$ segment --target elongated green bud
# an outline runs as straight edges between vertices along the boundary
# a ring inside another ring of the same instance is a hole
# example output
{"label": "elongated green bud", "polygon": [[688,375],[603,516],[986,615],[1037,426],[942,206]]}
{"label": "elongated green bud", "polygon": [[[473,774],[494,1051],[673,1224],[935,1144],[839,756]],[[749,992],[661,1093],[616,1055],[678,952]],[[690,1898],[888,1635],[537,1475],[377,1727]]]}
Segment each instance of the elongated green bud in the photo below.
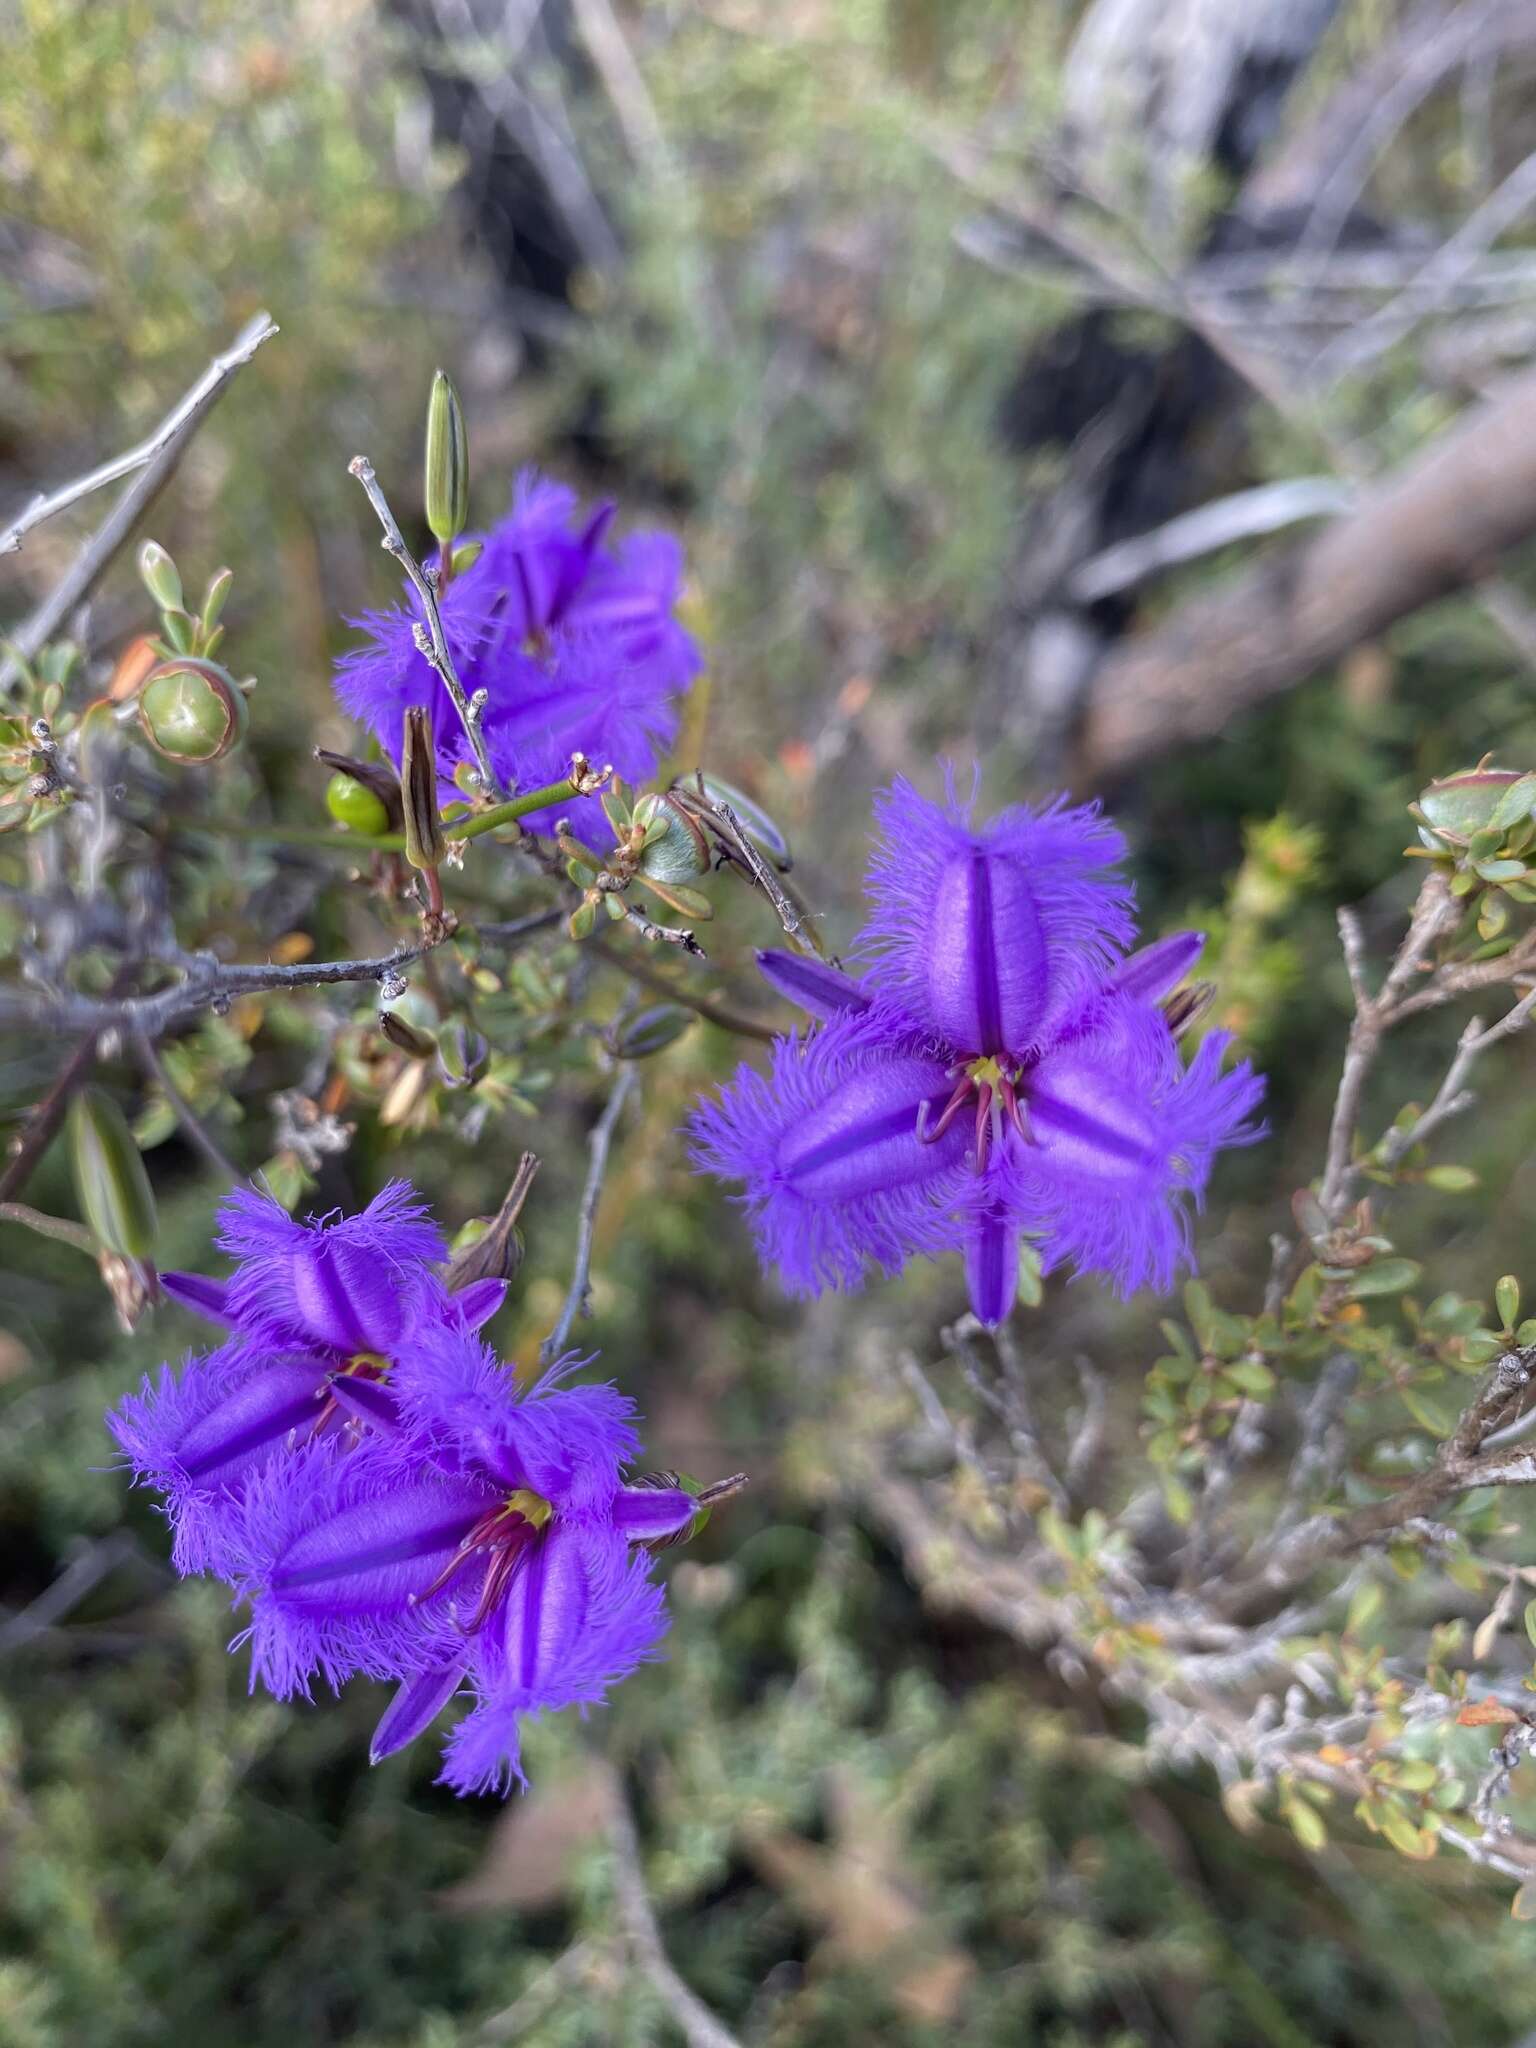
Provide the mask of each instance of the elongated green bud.
{"label": "elongated green bud", "polygon": [[437,1048],[435,1038],[427,1031],[420,1029],[400,1012],[384,1009],[379,1012],[379,1026],[382,1034],[390,1043],[413,1059],[424,1060],[431,1058]]}
{"label": "elongated green bud", "polygon": [[138,697],[138,722],[148,742],[164,758],[186,764],[202,765],[216,761],[234,749],[245,736],[249,716],[244,696],[230,673],[215,662],[178,655],[156,666],[145,680]]}
{"label": "elongated green bud", "polygon": [[429,714],[421,707],[412,707],[405,713],[401,768],[401,782],[406,861],[421,872],[435,870],[446,856],[447,846],[439,812],[436,764]]}
{"label": "elongated green bud", "polygon": [[152,1253],[156,1235],[156,1206],[145,1166],[124,1116],[112,1097],[99,1088],[81,1089],[71,1100],[68,1116],[69,1149],[77,1195],[87,1223],[102,1247],[122,1257],[145,1261]]}
{"label": "elongated green bud", "polygon": [[167,611],[180,611],[183,607],[183,588],[176,565],[166,549],[154,540],[146,540],[138,552],[138,567],[141,579],[157,605]]}
{"label": "elongated green bud", "polygon": [[439,543],[447,547],[466,529],[469,517],[469,479],[467,433],[461,404],[452,382],[440,368],[434,374],[428,405],[425,451],[425,510],[428,526]]}
{"label": "elongated green bud", "polygon": [[695,1023],[695,1013],[679,1005],[663,1004],[645,1010],[633,1018],[613,1040],[613,1049],[617,1057],[630,1060],[648,1057],[663,1051]]}

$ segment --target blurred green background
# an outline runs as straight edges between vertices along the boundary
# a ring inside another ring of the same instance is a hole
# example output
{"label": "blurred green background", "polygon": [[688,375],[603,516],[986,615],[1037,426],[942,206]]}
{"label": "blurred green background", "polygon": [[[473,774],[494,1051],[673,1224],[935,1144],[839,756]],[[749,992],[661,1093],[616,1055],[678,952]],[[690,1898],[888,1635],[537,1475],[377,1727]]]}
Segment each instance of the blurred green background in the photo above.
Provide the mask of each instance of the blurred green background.
{"label": "blurred green background", "polygon": [[[129,443],[260,305],[283,330],[240,375],[147,524],[193,580],[232,565],[231,661],[257,675],[252,745],[205,804],[232,817],[324,822],[314,745],[352,742],[327,687],[348,614],[393,594],[348,458],[364,449],[400,503],[413,503],[426,378],[442,362],[470,415],[477,514],[494,519],[516,469],[531,462],[685,538],[691,619],[710,659],[678,752],[747,785],[787,826],[834,947],[854,929],[871,790],[894,775],[977,761],[989,802],[1054,788],[1070,771],[1063,724],[1025,655],[1045,606],[1032,571],[1077,517],[1089,552],[1232,490],[1353,460],[1386,470],[1435,435],[1479,386],[1437,375],[1420,333],[1341,379],[1266,405],[1166,312],[1114,302],[1079,269],[1009,245],[983,201],[989,176],[1030,178],[1130,258],[1179,267],[1221,248],[1249,180],[1419,18],[1382,0],[1324,8],[1256,142],[1212,141],[1153,193],[1135,129],[1104,110],[1097,184],[1062,169],[1087,10],[1066,0],[748,0],[490,9],[327,0],[18,0],[0,82],[0,512]],[[1536,2037],[1536,1967],[1504,1886],[1450,1857],[1413,1867],[1364,1837],[1311,1856],[1277,1823],[1236,1833],[1203,1775],[1149,1764],[1132,1725],[971,1621],[931,1613],[840,1491],[835,1417],[859,1319],[786,1304],[675,1133],[688,1104],[743,1048],[704,1026],[644,1071],[643,1115],[623,1132],[598,1232],[591,1342],[647,1413],[657,1463],[753,1474],[752,1492],[667,1566],[676,1617],[669,1655],[591,1721],[533,1731],[530,1795],[504,1809],[434,1789],[430,1744],[369,1773],[370,1688],[310,1709],[247,1699],[219,1592],[170,1578],[162,1523],[110,1467],[101,1411],[147,1367],[199,1340],[190,1319],[164,1308],[126,1339],[72,1252],[0,1229],[0,2044],[421,2047],[670,2043],[675,2025],[619,1947],[594,1795],[596,1750],[628,1774],[668,1950],[743,2042],[793,2048],[848,2044],[1509,2044]],[[1147,930],[1210,928],[1224,1020],[1270,1072],[1272,1142],[1226,1164],[1206,1223],[1204,1270],[1219,1300],[1250,1300],[1292,1191],[1316,1172],[1346,1010],[1333,906],[1362,899],[1375,936],[1407,901],[1404,806],[1424,781],[1492,750],[1519,766],[1536,756],[1531,673],[1477,596],[1427,609],[1324,674],[1105,791],[1131,838]],[[559,1310],[600,1070],[581,1039],[523,1049],[522,1086],[466,1141],[451,1123],[364,1124],[315,1200],[353,1204],[405,1170],[452,1225],[495,1206],[522,1148],[542,1155],[524,1269],[494,1334],[524,1360]],[[1529,72],[1502,42],[1382,133],[1350,215],[1362,247],[1448,232],[1532,146]],[[1457,1136],[1481,1190],[1412,1198],[1415,1250],[1467,1294],[1522,1260],[1535,1112],[1520,1048],[1501,1070],[1498,1111]],[[327,951],[379,943],[379,923],[324,859],[251,842],[187,890],[200,919],[269,915]],[[1026,1334],[1044,1383],[1086,1348],[1112,1381],[1114,1454],[1131,1474],[1155,1307],[1054,1286]],[[272,1152],[271,1092],[301,1085],[315,1046],[370,1006],[232,1020],[251,1050],[218,1114],[243,1166]],[[175,1134],[151,1151],[167,1265],[208,1267],[214,1180]],[[1147,626],[1246,561],[1252,543],[1205,557],[1073,622],[1096,645]],[[711,971],[747,1007],[763,905],[721,883]],[[959,1310],[956,1273],[915,1271],[858,1313],[927,1334]],[[92,507],[35,533],[0,587],[15,620],[67,562]],[[105,659],[149,621],[127,560],[96,595],[92,643]],[[1435,1084],[1450,1040],[1427,1029],[1396,1049],[1377,1113]],[[0,1058],[4,1106],[18,1118],[56,1070],[57,1047],[16,1039]],[[56,1146],[29,1198],[72,1214],[67,1166]],[[516,916],[527,884],[482,863],[474,879]],[[130,1112],[151,1108],[136,1070],[108,1069]],[[602,980],[573,991],[599,1017],[620,999]]]}

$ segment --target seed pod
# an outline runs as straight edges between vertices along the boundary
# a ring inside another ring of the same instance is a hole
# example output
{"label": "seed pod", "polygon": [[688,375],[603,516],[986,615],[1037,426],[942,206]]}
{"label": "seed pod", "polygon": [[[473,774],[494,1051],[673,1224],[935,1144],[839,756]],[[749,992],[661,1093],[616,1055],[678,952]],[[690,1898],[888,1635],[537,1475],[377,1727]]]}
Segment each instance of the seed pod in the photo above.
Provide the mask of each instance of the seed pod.
{"label": "seed pod", "polygon": [[390,828],[389,810],[378,795],[352,775],[339,771],[332,775],[326,787],[325,800],[328,812],[335,821],[354,831],[369,835],[385,834]]}
{"label": "seed pod", "polygon": [[693,779],[711,803],[728,807],[739,826],[755,840],[783,872],[790,872],[793,866],[793,856],[787,837],[772,817],[753,799],[717,775],[700,771]]}
{"label": "seed pod", "polygon": [[425,709],[415,706],[405,712],[401,770],[401,783],[406,861],[420,871],[436,870],[446,855],[447,847],[439,812],[436,764],[429,716]]}
{"label": "seed pod", "polygon": [[[1427,846],[1465,846],[1476,833],[1493,825],[1496,812],[1501,826],[1516,822],[1505,800],[1526,778],[1517,771],[1481,767],[1432,782],[1421,792],[1412,810],[1421,821],[1420,835]],[[1529,790],[1519,794],[1536,796],[1536,778],[1531,778]]]}
{"label": "seed pod", "polygon": [[68,1113],[68,1141],[75,1186],[85,1218],[98,1242],[108,1251],[127,1259],[144,1260],[151,1256],[156,1236],[156,1208],[147,1172],[124,1115],[111,1096],[99,1088],[87,1087],[74,1094]]}
{"label": "seed pod", "polygon": [[202,765],[220,759],[242,741],[249,721],[244,695],[226,669],[211,661],[178,655],[157,665],[146,679],[137,698],[140,728],[155,751],[171,761]]}
{"label": "seed pod", "polygon": [[174,612],[183,609],[183,592],[181,580],[175,564],[167,550],[154,540],[146,540],[138,552],[138,567],[141,579],[157,605],[164,610]]}
{"label": "seed pod", "polygon": [[499,1213],[493,1218],[475,1218],[466,1223],[454,1239],[444,1284],[451,1295],[488,1281],[509,1281],[516,1275],[524,1255],[524,1241],[517,1224],[540,1163],[532,1153],[524,1153]]}
{"label": "seed pod", "polygon": [[632,1060],[656,1055],[674,1043],[694,1022],[694,1013],[679,1005],[663,1004],[648,1009],[633,1018],[611,1041],[616,1057]]}
{"label": "seed pod", "polygon": [[460,400],[451,381],[440,368],[434,374],[429,400],[426,433],[424,495],[427,524],[436,539],[445,547],[463,533],[469,518],[469,482],[467,434]]}
{"label": "seed pod", "polygon": [[646,828],[640,862],[641,872],[664,883],[685,883],[692,877],[707,873],[710,865],[709,843],[701,827],[665,795],[644,795],[633,810],[633,823]]}

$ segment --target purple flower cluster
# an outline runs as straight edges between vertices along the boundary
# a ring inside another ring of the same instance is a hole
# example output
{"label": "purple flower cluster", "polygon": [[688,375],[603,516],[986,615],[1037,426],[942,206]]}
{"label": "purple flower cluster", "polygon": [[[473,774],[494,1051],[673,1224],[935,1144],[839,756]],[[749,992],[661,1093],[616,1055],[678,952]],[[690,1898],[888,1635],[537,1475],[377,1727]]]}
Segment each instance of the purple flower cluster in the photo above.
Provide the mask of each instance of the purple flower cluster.
{"label": "purple flower cluster", "polygon": [[691,1531],[701,1502],[671,1474],[622,1479],[639,1450],[633,1405],[611,1385],[569,1385],[569,1360],[523,1391],[477,1335],[505,1291],[497,1280],[448,1294],[437,1272],[444,1245],[411,1189],[394,1182],[359,1216],[302,1224],[259,1194],[238,1192],[224,1206],[219,1244],[239,1261],[229,1281],[167,1273],[166,1291],[229,1332],[219,1348],[161,1372],[107,1419],[137,1478],[164,1494],[181,1572],[214,1571],[249,1605],[253,1680],[283,1699],[360,1673],[399,1685],[372,1742],[375,1762],[410,1743],[466,1684],[475,1704],[447,1739],[442,1780],[464,1794],[521,1783],[519,1724],[525,1714],[602,1702],[607,1688],[653,1655],[667,1622],[649,1548]]}
{"label": "purple flower cluster", "polygon": [[[509,793],[527,792],[561,779],[578,750],[633,784],[649,779],[676,732],[675,700],[703,666],[697,644],[674,617],[682,573],[682,548],[665,532],[636,532],[610,545],[611,503],[578,521],[575,495],[529,471],[517,480],[508,517],[482,537],[479,558],[450,581],[441,602],[445,635],[466,692],[487,691],[482,733],[493,769]],[[443,777],[471,754],[448,693],[414,641],[421,601],[407,588],[407,604],[350,621],[369,635],[367,644],[341,657],[335,683],[342,705],[365,724],[398,764],[404,712],[415,705],[429,709]],[[604,830],[597,799],[581,799],[562,807],[584,837]]]}
{"label": "purple flower cluster", "polygon": [[878,803],[880,833],[866,888],[871,912],[856,947],[857,977],[781,952],[758,956],[769,980],[822,1023],[812,1034],[778,1040],[768,1076],[747,1068],[693,1122],[698,1163],[742,1183],[762,1254],[797,1294],[859,1285],[870,1266],[892,1273],[914,1256],[963,1251],[974,1313],[995,1326],[1015,1302],[1021,1241],[1031,1240],[1047,1269],[1067,1262],[1128,1292],[1148,1284],[1164,1291],[1190,1256],[1190,1204],[1199,1204],[1218,1148],[1251,1140],[1263,1085],[1245,1061],[1223,1073],[1228,1034],[1210,1033],[1186,1066],[1162,1002],[1199,956],[1201,936],[1187,932],[1127,955],[1135,933],[1122,836],[1091,807],[1015,807],[978,827],[953,792],[941,807],[899,781]]}

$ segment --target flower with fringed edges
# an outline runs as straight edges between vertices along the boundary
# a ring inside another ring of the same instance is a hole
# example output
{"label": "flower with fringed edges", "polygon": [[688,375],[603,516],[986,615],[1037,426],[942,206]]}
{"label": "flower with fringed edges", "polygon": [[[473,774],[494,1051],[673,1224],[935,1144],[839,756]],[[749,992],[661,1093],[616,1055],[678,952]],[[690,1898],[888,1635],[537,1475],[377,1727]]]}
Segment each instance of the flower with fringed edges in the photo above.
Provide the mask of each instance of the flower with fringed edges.
{"label": "flower with fringed edges", "polygon": [[564,1359],[526,1391],[470,1332],[443,1327],[420,1335],[397,1374],[404,1433],[338,1458],[323,1445],[267,1467],[246,1498],[236,1583],[251,1605],[252,1680],[283,1698],[306,1691],[316,1674],[334,1685],[356,1672],[400,1681],[371,1746],[375,1762],[412,1742],[467,1683],[475,1703],[447,1740],[442,1780],[462,1793],[505,1790],[522,1781],[519,1726],[526,1715],[603,1702],[607,1689],[653,1656],[667,1623],[648,1547],[687,1535],[709,1503],[670,1474],[625,1484],[622,1470],[638,1453],[634,1405],[611,1385],[567,1385],[580,1360]]}
{"label": "flower with fringed edges", "polygon": [[215,1570],[250,1607],[251,1680],[283,1698],[359,1674],[398,1683],[373,1743],[374,1761],[407,1746],[466,1685],[476,1702],[449,1738],[442,1780],[465,1794],[522,1784],[519,1725],[527,1714],[601,1702],[608,1687],[654,1655],[667,1619],[650,1552],[698,1533],[714,1504],[740,1490],[744,1474],[702,1489],[670,1472],[624,1477],[639,1449],[634,1405],[612,1385],[569,1385],[579,1360],[565,1358],[525,1392],[476,1335],[503,1297],[503,1282],[479,1282],[449,1294],[441,1278],[442,1239],[409,1185],[394,1182],[362,1214],[297,1223],[269,1199],[243,1190],[223,1205],[219,1243],[238,1260],[228,1280],[168,1274],[168,1292],[230,1333],[221,1347],[145,1384],[106,1418],[137,1477],[165,1494],[179,1571]]}
{"label": "flower with fringed edges", "polygon": [[869,873],[870,917],[855,946],[859,977],[780,954],[759,956],[772,983],[823,1022],[813,1035],[778,1041],[768,1079],[748,1067],[692,1120],[697,1161],[742,1183],[762,1254],[795,1293],[858,1286],[870,1266],[892,1273],[913,1256],[961,1250],[975,1315],[996,1325],[1014,1304],[1021,1241],[1032,1240],[1047,1270],[1066,1261],[1127,1291],[1167,1287],[1191,1256],[1189,1207],[1200,1202],[1217,1150],[1251,1140],[1263,1083],[1244,1062],[1222,1072],[1229,1036],[1213,1032],[1186,1066],[1175,1039],[1188,1004],[1163,1004],[1200,953],[1199,935],[1184,933],[1125,957],[1134,932],[1129,886],[1113,871],[1124,842],[1093,808],[1016,807],[978,828],[952,790],[941,807],[899,782],[877,806],[882,833]]}
{"label": "flower with fringed edges", "polygon": [[218,1570],[225,1559],[229,1531],[248,1479],[276,1454],[313,1438],[399,1428],[392,1369],[417,1328],[434,1319],[478,1328],[501,1305],[505,1284],[489,1280],[450,1298],[437,1271],[445,1250],[441,1236],[407,1182],[393,1182],[359,1215],[299,1223],[266,1195],[240,1189],[222,1204],[217,1243],[238,1261],[228,1280],[171,1271],[160,1276],[166,1293],[230,1334],[221,1346],[149,1378],[107,1420],[137,1479],[161,1491],[174,1532],[174,1560],[182,1571]]}
{"label": "flower with fringed edges", "polygon": [[[482,537],[479,558],[450,580],[440,606],[446,639],[466,692],[486,691],[482,730],[490,765],[511,795],[542,787],[564,776],[576,751],[634,783],[648,780],[677,731],[676,701],[703,665],[696,644],[674,616],[682,578],[682,550],[670,534],[641,531],[611,542],[612,506],[606,503],[578,522],[574,493],[530,472],[518,477],[508,517]],[[413,705],[428,709],[443,777],[472,756],[452,701],[415,641],[420,600],[408,591],[406,605],[351,621],[368,635],[367,644],[343,656],[335,674],[338,697],[398,763],[404,712]],[[606,827],[596,799],[582,798],[560,807],[580,837],[606,844]],[[554,813],[534,813],[534,828],[552,823]]]}

